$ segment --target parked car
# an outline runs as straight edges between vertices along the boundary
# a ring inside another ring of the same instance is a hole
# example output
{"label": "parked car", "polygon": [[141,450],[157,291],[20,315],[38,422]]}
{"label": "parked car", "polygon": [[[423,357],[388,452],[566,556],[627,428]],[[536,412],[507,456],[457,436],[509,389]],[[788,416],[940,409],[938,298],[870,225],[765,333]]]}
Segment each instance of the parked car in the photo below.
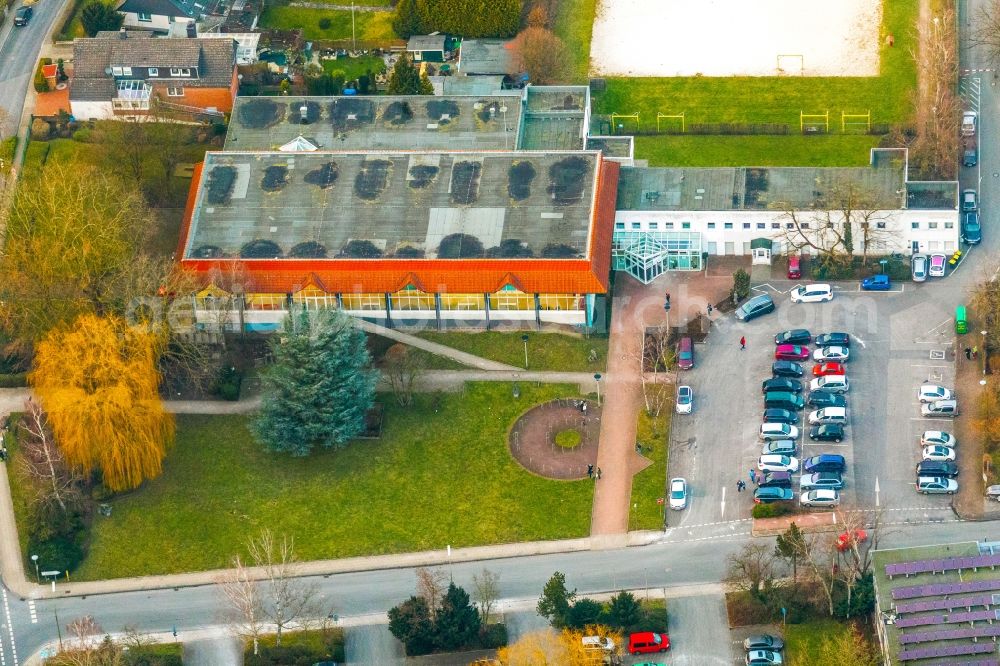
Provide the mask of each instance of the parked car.
{"label": "parked car", "polygon": [[938,385],[930,384],[922,384],[918,390],[918,400],[923,403],[929,403],[941,400],[948,400],[953,398],[952,393],[950,389]]}
{"label": "parked car", "polygon": [[958,489],[958,482],[953,479],[941,477],[930,477],[918,476],[916,486],[919,493],[926,494],[955,494]]}
{"label": "parked car", "polygon": [[846,368],[841,363],[835,362],[823,362],[812,367],[812,374],[817,377],[820,377],[828,375],[846,375]]}
{"label": "parked car", "polygon": [[685,508],[687,504],[688,494],[688,486],[685,478],[672,478],[670,484],[669,505],[672,510],[681,510]]}
{"label": "parked car", "polygon": [[956,451],[951,448],[939,445],[931,445],[923,448],[922,453],[922,460],[928,461],[945,462],[954,462],[956,459]]}
{"label": "parked car", "polygon": [[676,412],[679,414],[690,414],[693,410],[693,390],[690,386],[683,385],[678,386],[676,398]]}
{"label": "parked car", "polygon": [[822,425],[826,424],[833,425],[846,425],[848,421],[847,409],[843,407],[827,407],[812,411],[808,416],[808,422],[813,425]]}
{"label": "parked car", "polygon": [[834,507],[839,506],[840,502],[839,492],[835,489],[823,488],[805,491],[800,496],[800,505],[807,507]]}
{"label": "parked car", "polygon": [[811,335],[809,331],[805,329],[792,329],[776,334],[774,338],[775,345],[808,345],[811,341]]}
{"label": "parked car", "polygon": [[844,439],[845,435],[843,424],[824,424],[812,427],[809,432],[810,439],[816,441],[831,441],[839,443]]}
{"label": "parked car", "polygon": [[832,300],[833,296],[832,287],[828,284],[810,284],[794,288],[790,293],[792,303],[807,303],[828,301]]}
{"label": "parked car", "polygon": [[982,239],[982,229],[978,212],[964,213],[963,218],[961,240],[966,243],[972,245],[980,243]]}
{"label": "parked car", "polygon": [[807,360],[810,356],[809,349],[803,346],[787,344],[781,344],[776,347],[774,354],[774,358],[778,360],[791,360],[798,361]]}
{"label": "parked car", "polygon": [[680,370],[691,370],[694,366],[694,359],[693,342],[691,338],[685,336],[679,341],[677,349],[677,365]]}
{"label": "parked car", "polygon": [[767,442],[762,446],[761,455],[780,455],[795,456],[797,453],[797,445],[796,440],[786,439],[781,440],[772,440]]}
{"label": "parked car", "polygon": [[665,652],[670,649],[670,643],[668,635],[664,633],[644,632],[630,633],[628,650],[630,654],[661,652]]}
{"label": "parked car", "polygon": [[978,115],[976,111],[967,111],[963,113],[961,129],[961,133],[963,137],[971,137],[976,135]]}
{"label": "parked car", "polygon": [[795,378],[802,377],[804,373],[802,365],[793,361],[782,360],[776,361],[772,364],[772,374],[776,377],[790,377]]}
{"label": "parked car", "polygon": [[971,142],[967,143],[963,151],[963,167],[973,167],[977,165],[978,161],[978,150],[976,144]]}
{"label": "parked car", "polygon": [[762,382],[762,393],[777,392],[788,392],[799,393],[804,389],[801,381],[787,377],[781,376],[776,376]]}
{"label": "parked car", "polygon": [[797,439],[799,434],[797,426],[784,423],[765,423],[761,425],[759,432],[759,438],[763,441],[769,441],[781,439]]}
{"label": "parked car", "polygon": [[978,197],[976,189],[964,189],[962,195],[962,211],[974,211],[978,209]]}
{"label": "parked car", "polygon": [[14,26],[19,27],[27,26],[33,15],[33,8],[29,6],[22,6],[15,11]]}
{"label": "parked car", "polygon": [[783,640],[777,636],[769,634],[759,634],[750,636],[745,639],[743,644],[745,650],[756,650],[760,649],[767,650],[779,651],[783,650],[784,646]]}
{"label": "parked car", "polygon": [[927,258],[926,254],[916,253],[911,256],[911,274],[913,282],[922,282],[926,280],[927,276]]}
{"label": "parked car", "polygon": [[779,486],[770,486],[766,487],[759,487],[754,490],[754,503],[769,503],[781,501],[789,501],[794,499],[794,493],[791,488]]}
{"label": "parked car", "polygon": [[797,414],[789,410],[780,408],[768,408],[763,411],[762,423],[772,423],[797,424],[799,419]]}
{"label": "parked car", "polygon": [[819,391],[809,393],[807,401],[808,405],[819,408],[830,407],[846,407],[847,401],[843,395]]}
{"label": "parked car", "polygon": [[581,641],[585,649],[590,650],[596,650],[610,653],[614,651],[616,646],[614,641],[610,638],[606,637],[591,635],[582,637]]}
{"label": "parked car", "polygon": [[799,460],[793,457],[781,455],[762,455],[758,460],[757,468],[761,471],[781,471],[796,472],[799,468]]}
{"label": "parked car", "polygon": [[770,650],[751,650],[746,653],[745,662],[747,666],[779,666],[783,664],[782,653]]}
{"label": "parked car", "polygon": [[849,391],[850,385],[846,375],[825,375],[811,380],[810,385],[810,391],[814,392],[845,393]]}
{"label": "parked car", "polygon": [[843,455],[836,454],[820,454],[809,458],[803,461],[802,466],[803,471],[807,473],[826,471],[832,471],[843,472],[846,468],[846,461]]}
{"label": "parked car", "polygon": [[956,438],[948,432],[937,430],[927,430],[921,436],[920,442],[921,446],[936,445],[946,446],[952,448],[956,448],[958,443]]}
{"label": "parked car", "polygon": [[955,462],[933,461],[923,460],[917,464],[915,470],[918,476],[944,477],[953,478],[959,476],[959,468]]}
{"label": "parked car", "polygon": [[891,289],[891,281],[888,275],[882,274],[865,277],[861,282],[861,289],[875,291],[887,291]]}
{"label": "parked car", "polygon": [[735,315],[738,320],[745,321],[749,321],[763,315],[774,311],[775,307],[772,297],[767,294],[761,294],[750,299],[742,305],[735,311]]}
{"label": "parked car", "polygon": [[952,418],[960,414],[956,400],[940,400],[932,403],[925,403],[921,405],[921,414],[925,417],[937,417]]}
{"label": "parked car", "polygon": [[928,273],[930,277],[944,277],[946,272],[946,255],[938,253],[934,253],[930,255]]}
{"label": "parked car", "polygon": [[813,353],[813,360],[819,362],[832,361],[842,363],[849,361],[850,353],[849,348],[837,346],[828,346],[816,349]]}
{"label": "parked car", "polygon": [[851,343],[851,339],[849,333],[839,332],[830,332],[817,335],[815,339],[815,344],[819,347],[831,346],[850,347]]}
{"label": "parked car", "polygon": [[758,487],[779,486],[790,488],[792,483],[792,474],[787,471],[764,471],[757,475]]}
{"label": "parked car", "polygon": [[843,478],[841,472],[816,472],[808,474],[803,474],[800,479],[800,490],[808,490],[820,488],[826,488],[838,490],[843,488],[844,484]]}
{"label": "parked car", "polygon": [[765,408],[772,408],[783,409],[791,411],[799,411],[803,409],[805,405],[804,400],[800,394],[791,392],[769,392],[764,395],[764,404]]}
{"label": "parked car", "polygon": [[801,258],[797,255],[793,255],[788,258],[788,263],[787,278],[794,280],[800,279],[802,275],[801,270]]}

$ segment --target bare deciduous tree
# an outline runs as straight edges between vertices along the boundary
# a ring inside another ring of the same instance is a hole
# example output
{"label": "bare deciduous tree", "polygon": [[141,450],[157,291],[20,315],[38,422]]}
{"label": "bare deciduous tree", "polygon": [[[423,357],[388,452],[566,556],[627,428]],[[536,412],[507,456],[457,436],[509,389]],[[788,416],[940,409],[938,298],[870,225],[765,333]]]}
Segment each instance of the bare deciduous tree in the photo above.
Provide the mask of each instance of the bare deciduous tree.
{"label": "bare deciduous tree", "polygon": [[264,611],[258,582],[251,577],[243,560],[238,555],[233,557],[230,568],[218,581],[219,588],[225,600],[227,608],[226,618],[236,635],[252,642],[254,655],[259,654],[259,641],[264,625]]}
{"label": "bare deciduous tree", "polygon": [[670,400],[672,394],[668,386],[663,380],[665,375],[671,371],[676,359],[675,347],[672,343],[668,324],[665,322],[654,329],[648,329],[644,332],[642,345],[639,353],[640,377],[645,409],[648,415],[655,417],[659,416],[663,408]]}
{"label": "bare deciduous tree", "polygon": [[815,535],[805,538],[805,547],[801,554],[809,574],[810,580],[819,585],[828,605],[829,614],[833,617],[834,611],[833,593],[836,576],[835,567],[837,550],[835,544],[836,536],[824,535]]}
{"label": "bare deciduous tree", "polygon": [[384,375],[388,378],[394,395],[400,405],[405,407],[412,404],[415,383],[428,367],[424,356],[402,343],[397,343],[388,348],[384,355],[383,368]]}
{"label": "bare deciduous tree", "polygon": [[569,60],[566,46],[562,40],[550,31],[542,27],[533,26],[525,29],[510,42],[512,74],[527,72],[533,84],[559,83],[566,80],[569,73]]}
{"label": "bare deciduous tree", "polygon": [[956,177],[957,161],[961,146],[960,129],[962,107],[960,99],[956,93],[959,67],[956,15],[953,7],[944,4],[937,14],[918,24],[919,48],[914,56],[918,72],[918,85],[915,113],[916,136],[910,155],[910,166],[915,169],[920,179],[935,180],[950,180]]}
{"label": "bare deciduous tree", "polygon": [[473,594],[473,598],[476,603],[479,610],[480,618],[482,625],[485,626],[489,623],[490,615],[493,607],[500,595],[499,582],[500,574],[484,567],[480,574],[473,574],[473,581],[474,587]]}
{"label": "bare deciduous tree", "polygon": [[417,596],[424,598],[427,602],[432,614],[436,615],[447,587],[448,577],[447,573],[441,568],[431,569],[424,567],[420,567],[415,570],[415,574],[417,581],[416,586]]}
{"label": "bare deciduous tree", "polygon": [[976,12],[969,41],[971,45],[980,47],[987,63],[987,67],[995,70],[1000,64],[1000,0],[988,0],[979,6]]}
{"label": "bare deciduous tree", "polygon": [[278,542],[269,530],[264,529],[259,536],[248,544],[251,560],[264,576],[261,582],[261,604],[264,618],[276,627],[276,645],[280,645],[282,633],[289,625],[306,623],[320,616],[318,590],[315,584],[303,578],[294,552],[294,540],[284,537]]}
{"label": "bare deciduous tree", "polygon": [[81,487],[82,476],[67,464],[48,427],[46,416],[39,402],[29,400],[25,402],[25,415],[21,424],[26,436],[21,440],[19,461],[20,473],[30,481],[24,486],[30,490],[30,501],[33,509],[45,516],[64,514],[79,507],[84,498]]}
{"label": "bare deciduous tree", "polygon": [[750,542],[740,551],[727,557],[727,571],[723,580],[731,589],[748,592],[759,597],[762,593],[772,588],[775,582],[775,556],[772,548],[762,543]]}

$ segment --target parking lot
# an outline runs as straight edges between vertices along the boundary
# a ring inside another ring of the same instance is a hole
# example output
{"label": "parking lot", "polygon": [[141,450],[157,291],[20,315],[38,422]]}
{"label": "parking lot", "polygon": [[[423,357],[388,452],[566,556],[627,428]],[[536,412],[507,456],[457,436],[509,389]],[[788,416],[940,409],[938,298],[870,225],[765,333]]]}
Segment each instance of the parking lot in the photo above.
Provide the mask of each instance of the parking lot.
{"label": "parking lot", "polygon": [[[758,433],[764,408],[760,383],[771,376],[775,333],[803,327],[812,333],[847,332],[852,338],[850,361],[846,364],[850,385],[846,437],[842,443],[809,441],[806,420],[810,406],[799,412],[799,460],[822,453],[836,453],[846,457],[845,488],[841,491],[842,509],[882,507],[887,513],[886,522],[914,522],[951,518],[949,495],[920,495],[915,490],[915,466],[920,459],[919,435],[925,430],[953,430],[951,419],[922,418],[916,395],[919,384],[928,381],[951,387],[954,373],[954,335],[951,317],[941,317],[950,305],[938,302],[922,285],[906,285],[906,289],[877,293],[857,291],[856,283],[837,284],[832,302],[791,304],[787,292],[798,283],[774,282],[763,289],[775,299],[776,311],[744,324],[731,314],[717,315],[705,344],[696,345],[695,369],[681,373],[677,382],[693,386],[695,396],[693,415],[675,417],[671,435],[670,475],[688,478],[691,497],[687,510],[668,515],[668,525],[676,536],[707,529],[733,529],[733,523],[751,517],[754,486],[748,477],[762,451]],[[807,360],[802,383],[809,384],[813,363]],[[737,480],[747,481],[747,489],[737,493]],[[798,504],[798,473],[792,485]],[[740,336],[746,336],[747,348],[740,350]]]}

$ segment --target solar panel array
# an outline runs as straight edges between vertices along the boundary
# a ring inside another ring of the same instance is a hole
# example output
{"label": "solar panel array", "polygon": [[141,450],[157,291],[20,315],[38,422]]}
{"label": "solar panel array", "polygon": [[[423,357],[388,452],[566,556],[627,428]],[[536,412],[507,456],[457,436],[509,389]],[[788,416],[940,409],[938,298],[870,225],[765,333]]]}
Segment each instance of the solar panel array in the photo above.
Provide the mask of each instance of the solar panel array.
{"label": "solar panel array", "polygon": [[985,555],[956,557],[889,564],[885,565],[886,575],[890,577],[897,575],[914,575],[924,573],[931,573],[965,569],[973,569],[981,567],[994,567],[1000,564],[1000,554],[989,554]]}
{"label": "solar panel array", "polygon": [[990,653],[996,651],[996,645],[991,642],[983,644],[972,644],[952,645],[940,647],[922,648],[910,650],[904,650],[899,653],[899,660],[903,661],[965,655],[984,654]]}
{"label": "solar panel array", "polygon": [[937,624],[951,624],[964,622],[987,621],[993,621],[997,619],[997,611],[987,610],[981,611],[961,612],[944,615],[916,616],[897,619],[895,623],[898,628],[905,628]]}
{"label": "solar panel array", "polygon": [[969,627],[957,629],[946,629],[942,630],[913,632],[901,635],[899,639],[901,645],[905,645],[946,640],[953,640],[974,638],[994,638],[1000,636],[1000,625],[983,625],[976,627]]}
{"label": "solar panel array", "polygon": [[967,593],[984,592],[996,590],[1000,590],[1000,579],[955,583],[938,583],[895,588],[891,593],[894,600],[910,599],[931,596],[940,596]]}
{"label": "solar panel array", "polygon": [[897,604],[895,610],[897,614],[923,612],[939,610],[951,610],[955,608],[965,608],[970,609],[974,606],[984,606],[988,608],[997,602],[992,594],[983,594],[973,596],[948,599],[940,599],[916,601]]}

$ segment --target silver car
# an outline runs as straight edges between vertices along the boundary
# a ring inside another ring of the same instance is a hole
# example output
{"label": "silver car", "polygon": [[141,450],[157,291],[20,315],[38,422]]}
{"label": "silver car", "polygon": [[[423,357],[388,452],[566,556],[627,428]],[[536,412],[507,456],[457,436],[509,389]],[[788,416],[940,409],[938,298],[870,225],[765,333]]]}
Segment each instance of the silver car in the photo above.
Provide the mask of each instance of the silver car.
{"label": "silver car", "polygon": [[691,414],[693,409],[693,390],[690,386],[682,385],[677,387],[677,391],[675,407],[677,414]]}
{"label": "silver car", "polygon": [[953,479],[941,477],[917,477],[917,491],[923,494],[955,494],[958,489],[958,482]]}
{"label": "silver car", "polygon": [[821,488],[806,491],[801,494],[800,499],[800,505],[806,507],[834,507],[839,506],[840,502],[839,491],[832,489]]}
{"label": "silver car", "polygon": [[912,278],[914,282],[921,282],[926,281],[927,277],[928,263],[927,255],[918,253],[912,255],[911,260],[911,268]]}

